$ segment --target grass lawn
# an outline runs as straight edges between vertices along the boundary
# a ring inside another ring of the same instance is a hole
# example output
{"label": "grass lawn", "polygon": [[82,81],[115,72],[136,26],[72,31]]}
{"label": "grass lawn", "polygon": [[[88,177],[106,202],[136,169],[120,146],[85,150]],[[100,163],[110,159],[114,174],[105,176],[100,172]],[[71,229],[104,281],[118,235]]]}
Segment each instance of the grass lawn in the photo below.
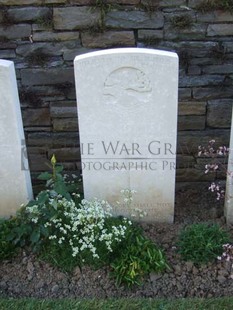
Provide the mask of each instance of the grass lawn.
{"label": "grass lawn", "polygon": [[69,299],[44,300],[28,299],[12,299],[0,298],[0,310],[14,310],[18,309],[27,310],[54,310],[77,310],[108,310],[112,309],[119,310],[148,310],[152,309],[165,310],[188,310],[186,309],[204,310],[208,309],[215,310],[229,310],[233,309],[233,297],[224,297],[226,298],[210,299],[185,299],[171,300],[139,299],[113,299],[103,300]]}

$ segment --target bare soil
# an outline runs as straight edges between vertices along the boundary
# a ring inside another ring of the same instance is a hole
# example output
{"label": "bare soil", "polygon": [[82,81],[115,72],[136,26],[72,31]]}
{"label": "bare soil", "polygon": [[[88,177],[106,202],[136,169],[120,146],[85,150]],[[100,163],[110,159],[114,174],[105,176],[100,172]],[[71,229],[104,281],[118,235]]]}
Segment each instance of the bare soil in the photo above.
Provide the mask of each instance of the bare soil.
{"label": "bare soil", "polygon": [[176,193],[175,219],[175,224],[142,224],[145,234],[152,239],[155,243],[164,248],[171,270],[161,274],[151,274],[145,278],[142,286],[129,289],[116,286],[114,280],[109,277],[109,268],[105,268],[95,271],[88,267],[86,267],[81,270],[77,267],[72,274],[64,273],[45,262],[38,260],[36,256],[31,253],[21,252],[18,256],[13,259],[2,262],[0,266],[0,296],[11,297],[62,298],[69,297],[84,297],[88,298],[93,297],[99,298],[118,297],[158,297],[162,298],[207,297],[233,296],[233,280],[231,277],[233,271],[231,263],[216,261],[199,267],[190,262],[183,262],[177,252],[176,244],[179,231],[186,225],[191,223],[211,221],[219,224],[229,230],[233,236],[233,227],[226,226],[223,214],[223,202],[216,201],[215,196],[210,193],[204,188],[200,186],[195,186],[195,188],[183,190]]}

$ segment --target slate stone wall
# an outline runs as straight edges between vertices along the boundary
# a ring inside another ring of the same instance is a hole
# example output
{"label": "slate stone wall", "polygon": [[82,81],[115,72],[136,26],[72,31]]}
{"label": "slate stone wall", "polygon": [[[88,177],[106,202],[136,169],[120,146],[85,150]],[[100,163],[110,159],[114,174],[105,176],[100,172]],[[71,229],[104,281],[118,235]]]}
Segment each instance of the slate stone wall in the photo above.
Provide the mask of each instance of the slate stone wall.
{"label": "slate stone wall", "polygon": [[[214,139],[221,144],[228,144],[233,92],[233,15],[229,10],[212,8],[208,13],[204,10],[207,0],[101,0],[0,0],[0,58],[15,61],[26,136],[32,176],[35,188],[37,184],[36,177],[40,171],[47,170],[48,160],[54,152],[58,160],[63,163],[67,171],[80,172],[80,156],[73,70],[73,60],[76,55],[99,49],[115,47],[144,47],[174,51],[179,54],[180,60],[178,139],[177,184],[212,180],[213,175],[206,175],[203,171],[205,160],[196,156],[198,145],[206,143],[209,139]],[[223,178],[225,172],[218,172],[214,177]]]}

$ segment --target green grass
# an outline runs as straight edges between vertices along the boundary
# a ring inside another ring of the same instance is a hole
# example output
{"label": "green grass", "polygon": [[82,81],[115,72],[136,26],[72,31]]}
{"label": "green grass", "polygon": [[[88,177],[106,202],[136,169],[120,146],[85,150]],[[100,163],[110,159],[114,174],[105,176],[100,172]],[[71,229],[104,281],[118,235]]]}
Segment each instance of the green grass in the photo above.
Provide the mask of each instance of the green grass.
{"label": "green grass", "polygon": [[79,299],[81,300],[73,299],[47,300],[23,299],[0,299],[0,310],[14,310],[18,309],[29,310],[64,310],[62,309],[69,310],[69,309],[76,310],[90,310],[88,309],[97,310],[145,310],[174,310],[172,309],[181,310],[228,310],[232,309],[233,297],[224,297],[226,298],[210,299],[189,299],[167,300],[143,299],[125,299],[91,300]]}

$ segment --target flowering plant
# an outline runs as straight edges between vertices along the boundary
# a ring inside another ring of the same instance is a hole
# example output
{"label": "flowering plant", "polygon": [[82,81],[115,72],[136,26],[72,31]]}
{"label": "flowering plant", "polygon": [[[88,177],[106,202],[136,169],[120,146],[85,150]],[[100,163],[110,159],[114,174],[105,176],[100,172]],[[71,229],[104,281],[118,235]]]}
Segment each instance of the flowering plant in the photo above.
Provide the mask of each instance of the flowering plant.
{"label": "flowering plant", "polygon": [[10,234],[10,239],[21,246],[28,245],[32,246],[34,250],[40,250],[45,247],[56,247],[62,251],[64,244],[70,256],[77,258],[81,261],[85,261],[85,257],[89,257],[91,255],[93,259],[100,259],[102,254],[98,252],[98,246],[104,253],[113,251],[114,246],[125,238],[127,229],[132,225],[131,221],[123,217],[119,220],[113,220],[111,211],[112,207],[105,201],[94,199],[90,201],[81,198],[77,192],[70,192],[75,189],[73,181],[66,181],[61,174],[62,170],[62,166],[57,166],[55,156],[51,158],[52,168],[52,173],[44,173],[40,175],[40,179],[46,180],[46,185],[48,189],[41,192],[34,201],[29,202],[26,206],[22,206],[17,215],[17,224]]}
{"label": "flowering plant", "polygon": [[[210,158],[210,163],[205,164],[205,173],[217,171],[220,167],[224,169],[225,169],[227,175],[229,173],[225,167],[221,159],[227,157],[229,153],[229,149],[225,146],[221,146],[217,148],[215,146],[215,140],[210,140],[208,145],[206,146],[208,147],[199,146],[198,149],[198,157],[202,156]],[[219,183],[212,182],[208,189],[212,192],[216,192],[216,199],[219,200],[225,196],[225,191],[222,185]]]}
{"label": "flowering plant", "polygon": [[[167,268],[165,257],[162,251],[160,250],[137,229],[137,225],[133,223],[125,217],[113,217],[112,212],[112,207],[107,201],[95,199],[89,201],[85,199],[81,199],[76,182],[67,180],[62,174],[63,168],[61,165],[57,165],[55,156],[51,158],[52,169],[51,173],[46,172],[41,174],[39,178],[46,181],[46,190],[40,192],[36,199],[22,206],[16,216],[10,220],[13,223],[11,231],[7,230],[7,239],[11,241],[13,245],[20,246],[28,246],[39,253],[41,258],[48,261],[66,271],[70,271],[77,266],[81,267],[84,263],[96,267],[106,264],[110,265],[116,278],[117,284],[126,283],[130,285],[140,283],[140,278],[152,271],[161,271]],[[131,210],[131,205],[135,191],[127,189],[121,191],[122,195],[123,204]],[[132,211],[140,217],[144,216],[143,211],[134,210]]]}

